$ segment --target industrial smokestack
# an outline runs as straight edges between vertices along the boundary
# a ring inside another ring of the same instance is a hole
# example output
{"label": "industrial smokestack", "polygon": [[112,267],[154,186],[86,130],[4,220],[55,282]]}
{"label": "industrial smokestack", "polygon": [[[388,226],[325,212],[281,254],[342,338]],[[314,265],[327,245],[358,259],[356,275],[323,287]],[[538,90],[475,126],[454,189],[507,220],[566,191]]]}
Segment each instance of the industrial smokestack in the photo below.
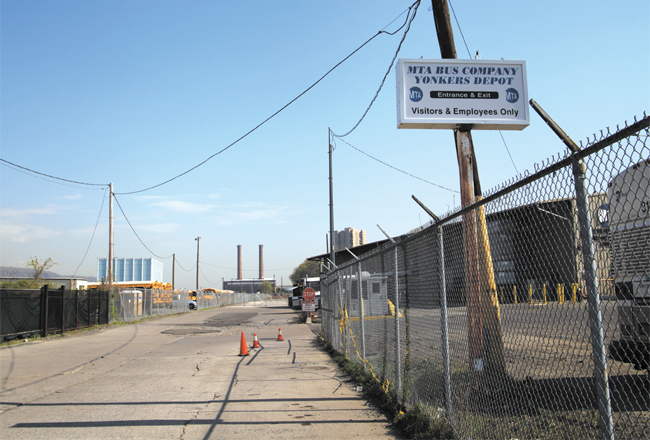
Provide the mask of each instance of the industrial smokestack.
{"label": "industrial smokestack", "polygon": [[242,279],[242,262],[241,245],[237,245],[237,279],[240,280]]}
{"label": "industrial smokestack", "polygon": [[263,253],[263,245],[259,245],[259,279],[263,279],[264,277],[264,272]]}

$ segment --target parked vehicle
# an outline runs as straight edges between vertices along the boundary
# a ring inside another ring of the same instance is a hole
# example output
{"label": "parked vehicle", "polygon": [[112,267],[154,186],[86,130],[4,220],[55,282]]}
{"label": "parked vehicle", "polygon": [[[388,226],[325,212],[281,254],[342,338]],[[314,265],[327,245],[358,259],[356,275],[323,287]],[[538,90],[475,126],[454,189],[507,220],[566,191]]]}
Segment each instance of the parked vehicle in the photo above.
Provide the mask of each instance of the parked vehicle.
{"label": "parked vehicle", "polygon": [[616,360],[633,364],[636,369],[649,369],[650,363],[650,158],[629,168],[617,175],[609,184],[607,193],[609,202],[608,219],[611,237],[612,268],[614,273],[620,339],[612,341],[609,347],[609,355]]}
{"label": "parked vehicle", "polygon": [[294,309],[302,309],[302,298],[303,292],[305,288],[310,287],[316,291],[316,309],[320,309],[321,305],[320,290],[320,277],[306,277],[302,279],[297,283],[294,283],[294,286],[292,294],[288,300],[288,305]]}

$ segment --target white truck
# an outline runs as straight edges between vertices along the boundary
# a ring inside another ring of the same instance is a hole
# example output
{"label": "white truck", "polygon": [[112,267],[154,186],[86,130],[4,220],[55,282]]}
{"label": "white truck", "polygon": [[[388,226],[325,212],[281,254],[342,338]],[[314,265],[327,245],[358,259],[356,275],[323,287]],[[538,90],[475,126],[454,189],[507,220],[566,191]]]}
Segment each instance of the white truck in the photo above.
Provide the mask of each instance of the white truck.
{"label": "white truck", "polygon": [[616,360],[633,364],[636,369],[648,369],[650,364],[650,158],[625,170],[613,178],[609,185],[607,193],[609,202],[608,221],[610,229],[612,267],[617,300],[618,324],[621,338],[611,342],[609,346],[609,355]]}
{"label": "white truck", "polygon": [[292,295],[289,299],[289,306],[295,309],[302,309],[302,297],[304,289],[310,287],[316,291],[316,296],[315,300],[316,304],[316,309],[319,309],[321,307],[320,284],[320,277],[304,277],[300,282],[295,285],[293,290]]}

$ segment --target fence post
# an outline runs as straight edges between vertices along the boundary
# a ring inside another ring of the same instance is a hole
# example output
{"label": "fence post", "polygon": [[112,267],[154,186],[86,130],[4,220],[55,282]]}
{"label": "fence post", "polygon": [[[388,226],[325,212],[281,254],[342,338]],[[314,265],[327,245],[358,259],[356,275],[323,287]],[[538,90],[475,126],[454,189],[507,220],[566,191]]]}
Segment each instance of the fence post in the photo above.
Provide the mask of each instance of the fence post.
{"label": "fence post", "polygon": [[360,319],[361,328],[362,352],[362,360],[365,371],[366,368],[366,351],[365,332],[364,317],[363,298],[362,279],[362,275],[361,264],[362,263],[358,262],[358,289],[359,297]]}
{"label": "fence post", "polygon": [[350,310],[349,306],[351,302],[351,276],[352,272],[350,269],[350,274],[347,279],[346,287],[346,292],[344,308],[344,319],[346,331],[346,359],[349,359],[349,354],[351,351],[350,347],[350,343],[352,338],[352,333],[350,321]]}
{"label": "fence post", "polygon": [[576,194],[576,202],[578,214],[579,233],[583,251],[583,261],[586,278],[587,297],[589,312],[589,319],[594,360],[596,388],[598,400],[601,434],[603,439],[614,439],[614,434],[611,403],[608,381],[607,362],[604,339],[604,335],[598,282],[594,252],[592,225],[586,186],[585,185],[585,171],[584,164],[581,160],[575,162],[573,166],[574,181]]}
{"label": "fence post", "polygon": [[399,322],[399,299],[398,266],[398,248],[396,243],[394,246],[394,264],[395,286],[395,327],[396,349],[396,395],[398,396],[402,395],[401,359],[400,333]]}
{"label": "fence post", "polygon": [[43,332],[42,336],[45,337],[47,336],[48,323],[49,295],[49,287],[47,284],[42,287],[41,288],[41,293],[44,298],[44,315]]}
{"label": "fence post", "polygon": [[77,288],[75,295],[75,329],[78,329],[78,311],[79,295],[79,291]]}
{"label": "fence post", "polygon": [[61,286],[60,290],[61,294],[61,333],[63,334],[65,330],[65,287]]}
{"label": "fence post", "polygon": [[[337,288],[339,292],[338,315],[339,319],[339,328],[338,335],[339,333],[339,338],[336,348],[340,349],[344,340],[346,345],[348,340],[341,330],[341,323],[344,323],[343,306],[343,289],[341,288],[341,284],[345,279],[341,270],[337,270],[336,273],[337,280],[336,282]],[[348,349],[347,345],[345,347],[346,351]],[[345,330],[347,336],[347,327]]]}
{"label": "fence post", "polygon": [[438,232],[438,246],[440,282],[441,322],[441,329],[443,362],[445,387],[445,402],[447,419],[451,421],[452,412],[451,391],[450,368],[449,350],[448,327],[447,301],[446,294],[445,266],[444,263],[444,253],[443,230],[441,225]]}

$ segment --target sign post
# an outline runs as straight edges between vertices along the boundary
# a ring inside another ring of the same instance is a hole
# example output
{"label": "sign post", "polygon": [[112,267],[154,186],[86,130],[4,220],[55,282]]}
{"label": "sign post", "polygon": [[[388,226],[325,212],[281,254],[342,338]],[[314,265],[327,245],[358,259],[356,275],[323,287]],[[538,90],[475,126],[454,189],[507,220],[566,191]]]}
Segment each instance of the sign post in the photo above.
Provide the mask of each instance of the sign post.
{"label": "sign post", "polygon": [[316,293],[313,288],[308,287],[303,290],[303,296],[302,311],[307,313],[306,323],[311,323],[311,313],[315,311],[315,297]]}

